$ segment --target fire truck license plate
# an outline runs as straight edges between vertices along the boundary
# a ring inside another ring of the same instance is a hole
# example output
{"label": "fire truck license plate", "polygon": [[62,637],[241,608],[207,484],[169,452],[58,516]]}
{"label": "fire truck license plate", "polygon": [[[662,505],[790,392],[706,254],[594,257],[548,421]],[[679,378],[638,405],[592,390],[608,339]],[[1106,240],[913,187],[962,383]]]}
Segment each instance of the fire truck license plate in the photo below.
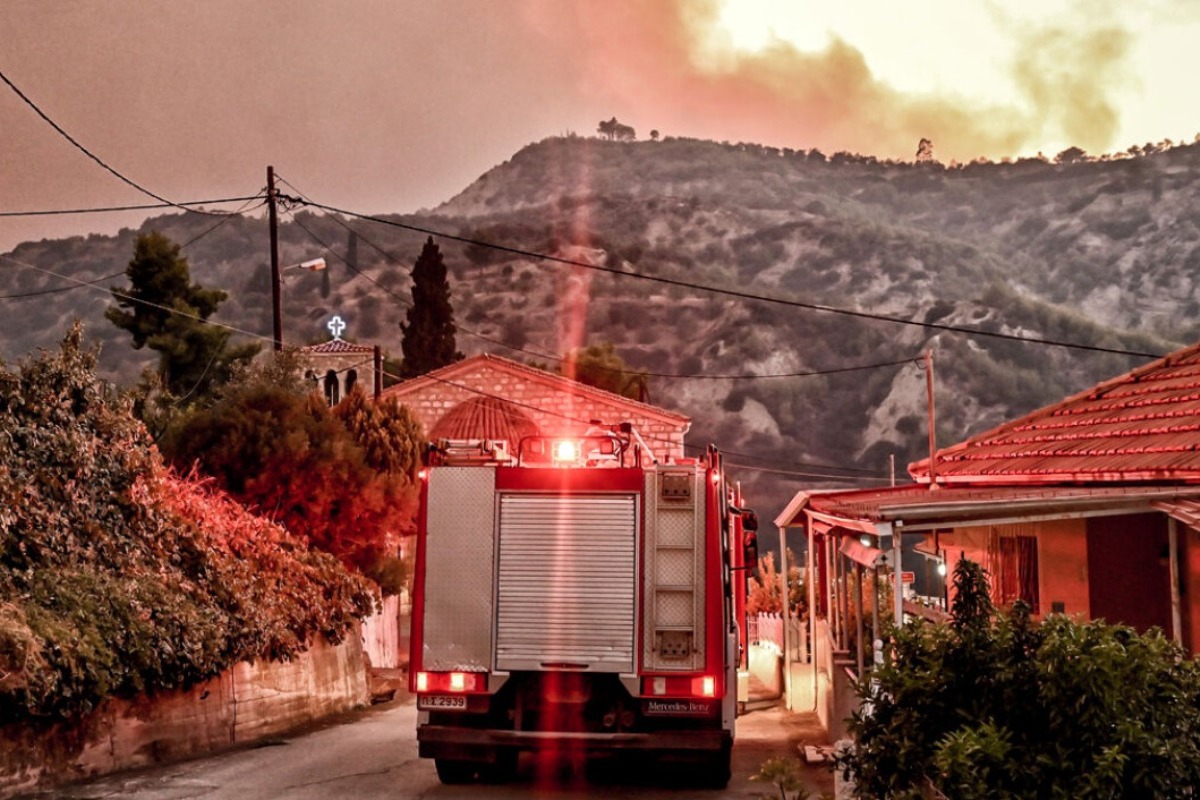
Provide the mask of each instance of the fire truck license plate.
{"label": "fire truck license plate", "polygon": [[467,698],[463,695],[452,695],[450,696],[420,696],[418,702],[418,709],[449,709],[466,710],[467,706]]}

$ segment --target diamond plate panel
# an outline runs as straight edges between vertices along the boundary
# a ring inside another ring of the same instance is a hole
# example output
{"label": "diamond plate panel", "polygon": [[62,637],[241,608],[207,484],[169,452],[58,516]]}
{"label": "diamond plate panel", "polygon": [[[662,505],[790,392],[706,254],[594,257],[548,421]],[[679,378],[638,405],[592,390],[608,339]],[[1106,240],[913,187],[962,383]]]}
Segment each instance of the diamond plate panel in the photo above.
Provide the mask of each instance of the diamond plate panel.
{"label": "diamond plate panel", "polygon": [[694,582],[694,558],[692,549],[665,549],[659,548],[656,554],[656,578],[658,586],[692,586]]}
{"label": "diamond plate panel", "polygon": [[[643,628],[646,632],[642,648],[643,663],[650,669],[679,670],[695,669],[704,663],[704,592],[704,548],[706,493],[705,472],[696,468],[692,474],[691,499],[686,501],[661,497],[658,472],[648,469],[646,479],[646,565],[644,591],[648,600],[644,607]],[[666,658],[656,650],[656,642],[662,639],[660,631],[690,631],[695,651],[682,660],[676,653]],[[681,467],[671,465],[670,470],[677,473]]]}
{"label": "diamond plate panel", "polygon": [[660,589],[656,594],[656,627],[660,628],[675,627],[693,627],[692,608],[694,598],[692,591],[666,591]]}
{"label": "diamond plate panel", "polygon": [[676,507],[672,504],[667,506],[660,504],[657,509],[657,517],[656,546],[677,546],[692,547],[694,540],[694,511],[690,505],[683,508]]}

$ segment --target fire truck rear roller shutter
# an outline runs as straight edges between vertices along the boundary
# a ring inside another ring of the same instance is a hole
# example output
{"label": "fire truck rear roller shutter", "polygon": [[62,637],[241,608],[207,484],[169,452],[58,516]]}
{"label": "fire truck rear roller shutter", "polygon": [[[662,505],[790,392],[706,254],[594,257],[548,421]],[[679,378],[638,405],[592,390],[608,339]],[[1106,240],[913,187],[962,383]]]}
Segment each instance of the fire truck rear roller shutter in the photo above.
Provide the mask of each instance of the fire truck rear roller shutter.
{"label": "fire truck rear roller shutter", "polygon": [[635,495],[559,496],[502,494],[500,516],[496,664],[499,670],[543,669],[543,664],[566,663],[585,665],[590,670],[629,672],[633,669],[636,573],[635,533],[638,505]]}

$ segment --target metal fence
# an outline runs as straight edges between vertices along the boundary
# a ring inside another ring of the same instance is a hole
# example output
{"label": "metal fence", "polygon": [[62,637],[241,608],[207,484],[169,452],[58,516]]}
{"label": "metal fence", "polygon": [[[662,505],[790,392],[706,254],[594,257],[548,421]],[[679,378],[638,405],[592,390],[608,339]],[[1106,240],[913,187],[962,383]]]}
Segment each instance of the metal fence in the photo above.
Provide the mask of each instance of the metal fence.
{"label": "metal fence", "polygon": [[[771,645],[781,654],[783,653],[783,629],[784,621],[782,615],[777,613],[761,613],[756,615],[752,614],[747,616],[747,633],[750,644]],[[808,628],[806,621],[791,615],[788,620],[788,642],[792,661],[796,663],[808,663],[811,655],[808,640]]]}

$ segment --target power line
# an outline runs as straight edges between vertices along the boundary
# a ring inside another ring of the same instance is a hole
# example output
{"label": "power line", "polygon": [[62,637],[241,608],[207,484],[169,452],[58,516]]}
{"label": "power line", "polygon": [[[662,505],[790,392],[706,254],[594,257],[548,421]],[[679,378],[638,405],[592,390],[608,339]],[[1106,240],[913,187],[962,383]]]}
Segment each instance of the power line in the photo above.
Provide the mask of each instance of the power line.
{"label": "power line", "polygon": [[[104,293],[148,307],[153,308],[202,323],[211,325],[253,338],[265,341],[272,341],[271,337],[254,332],[245,330],[229,324],[200,317],[196,315],[129,295],[121,291],[105,289],[99,289]],[[0,259],[24,267],[67,281],[75,283],[82,287],[97,289],[99,288],[95,283],[83,280],[36,265],[21,261],[5,254],[0,254]]]}
{"label": "power line", "polygon": [[615,276],[651,282],[741,299],[894,324],[1032,344],[1136,357],[1159,358],[1160,354],[1089,345],[1038,337],[1029,337],[933,322],[926,322],[870,312],[842,308],[749,292],[625,270],[522,249],[435,230],[429,228],[351,211],[298,198],[291,198],[296,202],[331,212],[442,238],[451,241],[493,249],[526,258],[607,273]]}
{"label": "power line", "polygon": [[0,70],[0,79],[29,107],[58,133],[77,149],[101,167],[123,182],[140,192],[167,205],[202,214],[218,215],[214,212],[187,208],[185,205],[177,203],[159,195],[142,186],[110,166],[78,141],[52,119],[39,107]]}
{"label": "power line", "polygon": [[[747,373],[725,374],[673,373],[632,370],[647,377],[692,380],[751,380],[822,376],[905,365],[912,362],[912,357],[897,360],[830,369],[765,374]],[[411,306],[411,302],[380,283],[363,271],[354,266],[300,221],[291,213],[292,221],[336,259],[360,276],[368,280],[405,306]],[[565,357],[516,346],[456,324],[456,330],[512,351],[561,363],[570,360]],[[594,368],[609,372],[623,372],[618,368],[592,364]],[[373,248],[390,259],[395,257],[372,243]],[[364,236],[363,241],[370,243]]]}
{"label": "power line", "polygon": [[[6,211],[0,212],[0,217],[26,217],[85,214],[149,210],[164,208],[182,208],[189,211],[196,211],[189,206],[217,205],[222,203],[239,202],[259,199],[264,196],[261,194],[252,196],[223,198],[207,200],[172,202],[168,201],[156,203],[84,208],[13,211]],[[227,213],[232,214],[241,214],[240,210]]]}
{"label": "power line", "polygon": [[[94,286],[120,277],[126,274],[126,269],[121,271],[75,285],[7,295],[0,295],[0,300],[13,299],[24,299],[68,292],[86,286]],[[262,199],[262,194],[247,198],[243,198],[248,201],[241,207],[228,214],[222,216],[220,220],[205,230],[180,245],[181,250],[210,234],[233,219],[264,204],[265,200],[253,208],[248,207],[253,200]],[[14,259],[8,259],[14,263],[21,264]],[[162,207],[161,204],[149,207]],[[25,266],[37,269],[30,264]]]}
{"label": "power line", "polygon": [[[751,380],[822,376],[904,365],[912,362],[911,358],[839,368],[781,373],[696,374],[656,372],[636,370],[641,375],[654,378],[697,380]],[[292,221],[336,259],[344,264],[358,275],[367,279],[406,307],[411,307],[411,301],[379,283],[339,254],[327,243],[301,222],[291,213]],[[462,326],[456,323],[455,330],[512,351],[560,363],[568,361],[567,357],[536,351],[513,345]],[[347,225],[336,216],[327,217],[355,235],[393,263],[397,261],[395,256],[369,240]],[[278,180],[296,191],[301,202],[309,202],[302,192],[285,179],[277,176]],[[623,370],[601,365],[592,365],[597,369],[615,373]]]}
{"label": "power line", "polygon": [[[204,324],[212,325],[265,342],[272,342],[273,338],[227,324],[208,319],[123,293],[114,291],[113,295],[147,307],[154,308]],[[427,374],[427,378],[476,394],[500,400],[507,403],[581,424],[587,424],[591,421],[572,417],[566,414],[513,400]],[[874,481],[879,479],[765,467],[737,463],[738,468],[754,471],[770,472],[792,476],[851,482],[866,480]],[[98,288],[93,284],[0,254],[0,259],[82,285]],[[854,468],[831,465],[812,465],[816,468],[846,471],[867,471]],[[671,440],[651,435],[649,440],[675,444]],[[383,375],[396,379],[400,377],[384,370]],[[697,446],[684,445],[685,448],[702,449]],[[735,456],[745,456],[745,454],[729,453]]]}
{"label": "power line", "polygon": [[[817,469],[835,470],[864,473],[862,476],[810,472],[752,465],[738,462],[734,464],[740,469],[786,475],[795,477],[816,478],[836,481],[851,482],[869,481],[874,482],[885,482],[890,479],[868,477],[873,471],[850,467],[843,467],[835,465],[809,464],[804,465]],[[587,420],[525,402],[514,400],[427,373],[421,377],[477,395],[502,401],[508,404],[583,425],[589,425],[593,420]],[[674,441],[661,436],[649,435],[647,440],[675,446]],[[705,450],[703,446],[683,444],[683,448],[701,452]],[[727,455],[755,458],[741,453],[727,452]],[[385,371],[383,375],[396,379],[400,377]]]}

